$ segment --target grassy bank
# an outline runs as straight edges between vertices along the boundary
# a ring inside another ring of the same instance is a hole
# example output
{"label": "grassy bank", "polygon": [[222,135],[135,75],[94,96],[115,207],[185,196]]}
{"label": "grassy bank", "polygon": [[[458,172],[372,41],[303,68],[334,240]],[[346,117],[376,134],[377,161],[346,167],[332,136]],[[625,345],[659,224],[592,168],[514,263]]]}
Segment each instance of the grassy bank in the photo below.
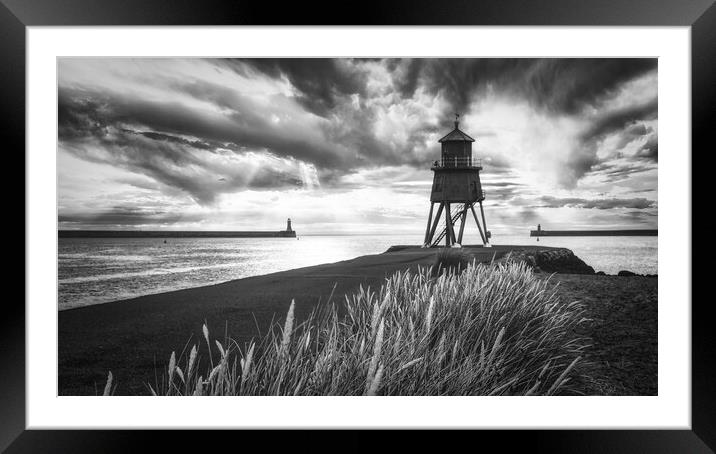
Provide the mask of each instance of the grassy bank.
{"label": "grassy bank", "polygon": [[[589,341],[576,333],[585,321],[583,309],[579,304],[561,302],[551,281],[536,278],[528,267],[519,262],[490,265],[475,264],[433,276],[429,268],[395,273],[376,291],[361,287],[341,304],[320,305],[301,322],[297,324],[292,303],[282,325],[243,345],[227,337],[213,343],[206,327],[203,341],[177,354],[172,352],[168,365],[148,387],[148,392],[170,395],[540,395],[583,393],[590,366],[582,358]],[[111,394],[111,382],[106,391]]]}

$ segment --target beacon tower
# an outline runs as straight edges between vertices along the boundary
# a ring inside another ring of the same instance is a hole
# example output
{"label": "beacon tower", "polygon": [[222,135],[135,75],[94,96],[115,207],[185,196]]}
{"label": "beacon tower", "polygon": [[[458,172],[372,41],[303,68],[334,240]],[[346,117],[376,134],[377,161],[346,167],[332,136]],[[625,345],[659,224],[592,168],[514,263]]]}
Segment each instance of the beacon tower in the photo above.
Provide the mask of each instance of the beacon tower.
{"label": "beacon tower", "polygon": [[[435,173],[430,198],[430,208],[423,247],[436,247],[444,240],[445,247],[461,247],[463,239],[468,212],[476,223],[483,245],[489,247],[490,234],[486,226],[483,205],[485,194],[481,187],[480,174],[482,168],[480,160],[472,159],[472,143],[476,140],[459,129],[459,115],[456,114],[453,130],[439,140],[441,147],[441,159],[434,162],[431,170]],[[475,209],[475,204],[479,204],[480,220]],[[433,216],[437,204],[437,213]]]}

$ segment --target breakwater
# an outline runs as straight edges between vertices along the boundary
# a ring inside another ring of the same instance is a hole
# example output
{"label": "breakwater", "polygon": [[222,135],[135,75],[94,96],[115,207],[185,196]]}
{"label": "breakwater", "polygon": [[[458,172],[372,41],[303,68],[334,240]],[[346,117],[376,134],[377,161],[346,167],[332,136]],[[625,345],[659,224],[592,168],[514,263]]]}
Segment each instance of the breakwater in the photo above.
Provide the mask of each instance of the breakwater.
{"label": "breakwater", "polygon": [[530,231],[530,236],[533,237],[566,236],[658,236],[658,230],[649,230],[645,229],[631,230],[543,230],[539,229]]}
{"label": "breakwater", "polygon": [[58,230],[58,238],[265,238],[273,238],[277,237],[296,238],[296,232],[292,230],[290,231],[150,231],[128,230],[124,231],[116,230]]}

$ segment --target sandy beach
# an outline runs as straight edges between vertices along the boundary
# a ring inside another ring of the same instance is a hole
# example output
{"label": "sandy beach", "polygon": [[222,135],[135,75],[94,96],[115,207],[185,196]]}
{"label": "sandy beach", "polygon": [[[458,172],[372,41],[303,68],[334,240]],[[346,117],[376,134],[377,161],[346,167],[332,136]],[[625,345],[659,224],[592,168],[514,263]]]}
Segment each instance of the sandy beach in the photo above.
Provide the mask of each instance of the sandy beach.
{"label": "sandy beach", "polygon": [[[155,371],[162,371],[171,351],[180,351],[189,343],[201,338],[202,324],[206,322],[213,336],[222,339],[226,332],[241,345],[269,329],[273,322],[279,322],[294,298],[297,319],[301,320],[315,307],[329,301],[340,302],[360,286],[378,287],[391,273],[433,264],[437,250],[411,247],[395,247],[386,253],[359,257],[355,259],[231,281],[215,285],[144,296],[132,299],[62,311],[58,312],[59,334],[59,395],[92,395],[100,393],[109,370],[114,374],[117,395],[148,395],[147,383],[153,383]],[[582,334],[592,339],[590,359],[608,383],[601,382],[593,392],[605,394],[656,394],[657,279],[637,276],[630,277],[558,272],[549,279],[559,283],[560,294],[565,302],[579,300],[587,305],[591,321]],[[492,248],[464,248],[478,261],[484,263],[502,259],[510,250],[523,254],[554,255],[557,249],[537,246],[496,246]],[[546,278],[559,269],[551,269],[538,261],[543,269],[540,275]]]}

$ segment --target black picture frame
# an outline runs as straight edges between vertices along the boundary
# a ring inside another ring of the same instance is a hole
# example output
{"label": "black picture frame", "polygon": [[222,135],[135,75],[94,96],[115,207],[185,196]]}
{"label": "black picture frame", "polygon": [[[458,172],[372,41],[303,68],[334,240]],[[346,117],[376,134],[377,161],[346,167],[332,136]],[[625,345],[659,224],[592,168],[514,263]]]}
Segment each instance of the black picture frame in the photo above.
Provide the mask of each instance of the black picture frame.
{"label": "black picture frame", "polygon": [[[398,0],[364,1],[357,3],[319,2],[293,2],[283,5],[268,1],[212,1],[129,0],[112,2],[93,0],[0,0],[0,44],[2,59],[0,66],[1,119],[0,134],[6,156],[21,157],[25,152],[25,88],[26,26],[205,25],[458,25],[640,26],[691,26],[692,102],[692,150],[702,145],[706,153],[714,147],[708,143],[714,123],[712,112],[716,103],[716,7],[713,0],[554,0],[532,1],[516,0],[462,1]],[[558,452],[713,452],[716,448],[716,388],[715,369],[716,349],[708,315],[710,298],[694,299],[692,305],[692,430],[581,430],[517,431],[507,434],[503,431],[485,431],[469,437],[487,447],[497,440],[501,449],[527,445],[532,450]],[[193,437],[190,433],[166,432],[25,430],[25,309],[18,297],[5,297],[0,322],[0,449],[10,452],[113,452],[150,446],[145,438],[161,437],[165,447],[180,445],[186,448]],[[311,436],[293,433],[290,437],[271,437],[271,448],[279,447],[276,443],[312,444]],[[358,433],[336,432],[332,433],[343,445],[360,444]],[[427,442],[427,435],[410,432],[408,444]],[[3,181],[7,195],[16,190],[7,179]],[[670,301],[669,304],[687,304],[691,301]],[[212,445],[220,438],[211,434]]]}

